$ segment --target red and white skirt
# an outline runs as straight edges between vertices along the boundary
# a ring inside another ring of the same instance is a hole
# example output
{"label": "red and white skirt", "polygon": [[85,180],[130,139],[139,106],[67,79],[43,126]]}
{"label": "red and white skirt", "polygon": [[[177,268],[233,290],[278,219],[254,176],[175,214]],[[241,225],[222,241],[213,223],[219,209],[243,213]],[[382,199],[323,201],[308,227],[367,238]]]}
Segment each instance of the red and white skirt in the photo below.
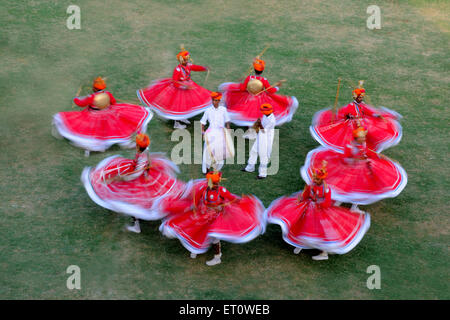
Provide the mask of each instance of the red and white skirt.
{"label": "red and white skirt", "polygon": [[180,199],[176,199],[170,196],[162,198],[158,204],[158,209],[166,213],[167,217],[161,225],[160,230],[164,235],[170,238],[178,238],[184,247],[191,252],[198,254],[206,252],[214,239],[222,240],[234,243],[244,243],[252,240],[261,234],[265,231],[264,207],[261,201],[255,196],[244,196],[237,202],[232,203],[223,207],[222,211],[216,212],[214,209],[208,208],[202,204],[194,212],[192,198],[192,194],[204,183],[204,179],[195,182],[191,190],[186,193],[190,196]]}
{"label": "red and white skirt", "polygon": [[[336,151],[343,152],[345,147],[353,138],[353,130],[357,128],[356,119],[338,119],[330,109],[325,109],[318,112],[314,115],[310,131],[311,135],[322,145],[331,148]],[[366,138],[368,147],[378,152],[380,152],[399,143],[402,137],[402,127],[396,119],[401,117],[399,114],[386,108],[381,108],[383,109],[376,111],[384,117],[384,120],[376,117],[368,116],[360,120],[361,124],[369,131]]]}
{"label": "red and white skirt", "polygon": [[152,109],[161,117],[167,119],[176,120],[187,119],[192,117],[205,111],[205,109],[211,105],[211,100],[210,91],[202,87],[193,81],[193,80],[182,82],[191,88],[186,89],[180,88],[175,86],[171,78],[167,78],[154,81],[149,87],[137,90],[137,95],[141,102]]}
{"label": "red and white skirt", "polygon": [[127,181],[119,180],[114,180],[115,177],[126,174],[134,170],[134,161],[130,159],[114,156],[109,157],[100,162],[95,168],[86,167],[82,172],[81,179],[88,194],[93,201],[99,205],[110,210],[132,216],[144,220],[156,220],[165,216],[160,212],[152,209],[154,202],[160,198],[167,195],[177,195],[182,193],[186,186],[183,182],[179,181],[175,178],[175,172],[179,172],[177,166],[160,154],[150,153],[151,161],[150,168],[138,177],[132,180]]}
{"label": "red and white skirt", "polygon": [[240,83],[230,83],[224,83],[219,86],[219,90],[223,92],[225,104],[230,115],[230,120],[237,125],[242,126],[251,126],[257,119],[262,117],[260,106],[264,103],[268,103],[272,105],[276,121],[276,125],[280,125],[286,122],[291,121],[298,106],[298,102],[295,96],[285,96],[277,94],[270,94],[266,92],[263,92],[257,95],[252,94],[245,90],[245,91],[240,90]]}
{"label": "red and white skirt", "polygon": [[104,151],[113,145],[118,144],[122,147],[127,148],[131,148],[135,146],[133,139],[133,135],[138,132],[146,132],[147,126],[153,116],[152,112],[141,106],[128,104],[114,104],[102,110],[95,110],[88,107],[80,111],[74,111],[60,112],[54,115],[53,120],[53,125],[59,135],[67,139],[76,146],[91,151]]}
{"label": "red and white skirt", "polygon": [[331,189],[331,196],[334,200],[364,205],[370,204],[385,198],[397,197],[406,186],[407,182],[407,174],[400,164],[389,159],[383,159],[379,158],[363,160],[344,159],[342,154],[330,149],[323,147],[318,147],[308,153],[305,164],[301,169],[301,175],[307,184],[312,184],[312,178],[313,168],[321,168],[323,160],[327,161],[327,167],[328,175],[325,181]]}
{"label": "red and white skirt", "polygon": [[361,213],[353,212],[346,208],[333,206],[326,208],[320,208],[315,202],[308,200],[299,202],[298,197],[302,193],[296,193],[288,197],[282,197],[274,200],[266,211],[268,223],[277,224],[281,226],[283,239],[292,246],[304,249],[319,249],[331,253],[344,254],[350,251],[359,243],[370,226],[370,215],[367,213]]}

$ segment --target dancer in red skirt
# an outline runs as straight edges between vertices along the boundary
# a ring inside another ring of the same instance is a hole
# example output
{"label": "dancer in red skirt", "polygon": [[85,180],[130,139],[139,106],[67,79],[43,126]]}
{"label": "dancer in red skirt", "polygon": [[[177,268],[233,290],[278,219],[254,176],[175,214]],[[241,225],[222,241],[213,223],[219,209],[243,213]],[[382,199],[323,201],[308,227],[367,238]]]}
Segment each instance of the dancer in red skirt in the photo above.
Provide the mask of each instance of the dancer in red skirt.
{"label": "dancer in red skirt", "polygon": [[195,258],[197,254],[206,252],[212,243],[214,246],[215,254],[213,259],[206,263],[210,266],[221,263],[221,254],[220,240],[228,241],[234,243],[242,243],[250,241],[265,231],[264,207],[260,200],[253,195],[240,197],[231,193],[225,188],[219,185],[222,173],[209,171],[205,177],[208,179],[196,180],[191,189],[185,192],[185,196],[178,198],[169,196],[162,198],[156,205],[160,210],[169,214],[167,218],[160,227],[160,231],[169,238],[178,238],[184,247],[191,252],[191,258]]}
{"label": "dancer in red skirt", "polygon": [[187,127],[178,122],[190,123],[187,119],[192,117],[205,111],[205,109],[211,105],[210,91],[200,86],[191,79],[191,71],[208,71],[207,67],[196,65],[189,63],[190,53],[184,49],[176,55],[180,64],[174,69],[172,78],[167,78],[154,81],[148,88],[137,90],[137,96],[145,105],[151,108],[160,116],[165,119],[175,120],[174,128],[178,128],[182,129]]}
{"label": "dancer in red skirt", "polygon": [[93,86],[94,93],[85,97],[75,97],[73,102],[77,105],[84,108],[82,111],[76,111],[60,112],[53,116],[53,122],[54,127],[53,134],[57,137],[63,137],[69,140],[76,146],[84,149],[87,157],[90,151],[104,151],[114,144],[118,144],[122,147],[127,148],[133,148],[135,144],[133,140],[133,135],[137,132],[145,132],[148,124],[153,116],[152,112],[141,106],[122,103],[116,103],[116,100],[110,92],[106,91],[106,83],[101,77],[97,77],[94,81]]}
{"label": "dancer in red skirt", "polygon": [[136,154],[135,159],[129,159],[118,156],[112,156],[105,159],[94,168],[86,167],[83,171],[81,179],[88,194],[94,202],[103,207],[116,212],[132,216],[134,220],[134,226],[128,227],[129,231],[140,233],[139,219],[146,220],[157,220],[164,216],[160,212],[152,210],[153,202],[165,195],[177,195],[183,192],[185,188],[185,184],[177,180],[175,174],[178,170],[177,166],[160,154],[154,153],[149,153],[147,148],[151,142],[146,134],[138,134],[136,138]]}
{"label": "dancer in red skirt", "polygon": [[347,144],[344,155],[335,151],[324,147],[317,148],[309,152],[305,161],[305,165],[301,169],[301,174],[306,183],[310,184],[313,176],[313,169],[325,160],[328,164],[328,176],[327,183],[331,189],[333,199],[342,202],[349,202],[354,204],[352,210],[357,210],[357,204],[367,205],[388,197],[396,197],[405,187],[407,183],[407,175],[405,171],[398,163],[391,160],[385,156],[377,153],[367,147],[366,139],[367,131],[361,127],[353,131],[354,140]]}
{"label": "dancer in red skirt", "polygon": [[271,86],[266,78],[262,76],[265,66],[264,60],[254,59],[253,66],[255,71],[255,75],[249,75],[243,83],[224,83],[219,86],[219,90],[224,92],[224,100],[231,118],[231,121],[237,125],[244,126],[251,126],[260,116],[260,106],[266,103],[272,105],[277,122],[277,126],[292,120],[293,115],[298,107],[298,102],[295,96],[284,96],[277,94],[282,82],[277,82],[275,86]]}
{"label": "dancer in red skirt", "polygon": [[281,225],[284,240],[295,247],[294,253],[298,254],[302,249],[318,249],[323,250],[320,254],[311,258],[315,260],[328,260],[328,253],[344,254],[350,251],[359,243],[370,226],[370,214],[361,212],[353,212],[346,208],[333,206],[330,189],[324,180],[327,176],[327,170],[323,167],[313,171],[313,182],[305,187],[302,193],[298,192],[288,197],[282,197],[274,201],[266,211],[268,223],[272,223]]}
{"label": "dancer in red skirt", "polygon": [[398,120],[402,117],[399,114],[386,108],[376,109],[364,103],[365,89],[361,88],[357,88],[353,92],[354,101],[346,106],[339,109],[336,116],[331,109],[321,110],[315,114],[310,131],[313,137],[322,145],[333,149],[339,152],[343,152],[346,144],[352,140],[352,131],[361,126],[365,127],[369,132],[367,136],[367,143],[368,147],[378,152],[395,145],[399,143],[402,137],[402,128]]}

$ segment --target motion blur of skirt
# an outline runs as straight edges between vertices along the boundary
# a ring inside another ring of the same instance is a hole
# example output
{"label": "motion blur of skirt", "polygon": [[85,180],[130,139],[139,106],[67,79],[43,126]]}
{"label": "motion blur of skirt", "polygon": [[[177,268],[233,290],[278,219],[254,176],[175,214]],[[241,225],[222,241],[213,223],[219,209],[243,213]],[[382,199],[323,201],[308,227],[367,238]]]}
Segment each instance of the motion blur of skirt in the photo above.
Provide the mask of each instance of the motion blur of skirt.
{"label": "motion blur of skirt", "polygon": [[178,120],[190,118],[205,111],[205,109],[211,105],[211,100],[210,91],[202,87],[191,80],[183,82],[185,85],[191,87],[186,89],[175,86],[173,80],[169,78],[154,81],[149,87],[137,90],[137,95],[141,102],[156,112],[161,117],[165,119]]}
{"label": "motion blur of skirt", "polygon": [[316,203],[309,199],[304,201],[299,201],[298,198],[301,193],[296,193],[288,197],[282,197],[274,200],[266,211],[268,223],[277,224],[281,226],[283,239],[288,243],[298,248],[307,249],[318,249],[337,254],[344,254],[350,251],[359,243],[370,226],[370,215],[367,213],[361,213],[353,212],[346,208],[333,206],[326,208],[320,208]]}
{"label": "motion blur of skirt", "polygon": [[53,120],[54,127],[61,136],[67,139],[76,146],[91,151],[104,151],[113,145],[118,144],[122,147],[127,148],[131,148],[135,146],[133,139],[135,134],[139,132],[146,132],[147,126],[153,116],[152,112],[141,106],[128,104],[115,104],[101,110],[97,110],[87,107],[80,111],[74,111],[60,112],[54,115]]}
{"label": "motion blur of skirt", "polygon": [[322,147],[318,147],[308,153],[305,164],[301,169],[301,174],[306,183],[310,184],[312,181],[313,168],[321,168],[323,160],[327,161],[327,168],[328,174],[326,181],[331,190],[331,196],[333,200],[365,205],[370,204],[385,198],[397,197],[407,184],[407,175],[404,169],[397,163],[389,159],[375,158],[370,158],[366,160],[361,160],[345,159],[342,154],[330,149]]}
{"label": "motion blur of skirt", "polygon": [[163,217],[160,212],[152,210],[153,203],[164,195],[178,195],[182,193],[186,186],[183,182],[177,180],[175,175],[178,170],[177,166],[160,154],[154,153],[150,154],[151,163],[149,168],[137,178],[129,181],[119,180],[114,180],[118,176],[122,176],[134,170],[134,160],[115,156],[109,157],[100,162],[95,168],[86,167],[83,171],[81,179],[90,198],[99,205],[110,210],[132,216],[144,220],[156,220]]}
{"label": "motion blur of skirt", "polygon": [[194,209],[193,202],[193,198],[201,186],[206,184],[206,180],[202,179],[194,182],[192,188],[185,194],[186,196],[180,199],[169,196],[162,198],[156,205],[160,211],[167,213],[167,217],[160,227],[160,231],[166,236],[170,238],[178,238],[186,249],[193,253],[203,253],[207,251],[214,239],[222,240],[234,243],[244,243],[252,240],[261,234],[265,231],[264,207],[261,201],[255,196],[243,196],[238,202],[234,202],[223,207],[222,211],[218,212],[202,204]]}
{"label": "motion blur of skirt", "polygon": [[[310,128],[311,135],[322,145],[333,149],[339,152],[343,152],[346,144],[353,140],[352,131],[357,128],[356,119],[345,119],[339,118],[329,109],[325,109],[316,113],[313,118],[312,124]],[[399,114],[386,108],[375,111],[385,117],[383,119],[371,116],[366,116],[360,120],[360,124],[368,131],[366,141],[369,148],[377,152],[380,152],[399,143],[402,137],[402,127],[396,119],[401,117]]]}
{"label": "motion blur of skirt", "polygon": [[264,103],[268,103],[272,105],[276,121],[276,125],[280,125],[287,122],[291,121],[298,106],[298,102],[295,96],[285,96],[273,93],[271,94],[265,92],[255,95],[245,90],[245,91],[240,90],[240,83],[224,83],[219,86],[219,90],[223,92],[225,104],[230,115],[231,122],[241,126],[251,126],[257,119],[262,117],[260,106]]}

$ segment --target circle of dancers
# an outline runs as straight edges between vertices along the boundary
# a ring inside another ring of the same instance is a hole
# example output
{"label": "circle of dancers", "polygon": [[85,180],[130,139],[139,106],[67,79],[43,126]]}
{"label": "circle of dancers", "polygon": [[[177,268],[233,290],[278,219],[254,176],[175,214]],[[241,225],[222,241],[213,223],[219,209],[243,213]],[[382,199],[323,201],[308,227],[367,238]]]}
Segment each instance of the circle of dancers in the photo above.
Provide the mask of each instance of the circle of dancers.
{"label": "circle of dancers", "polygon": [[[74,146],[84,149],[87,157],[92,151],[103,152],[116,143],[123,148],[136,148],[134,160],[117,155],[106,158],[95,166],[82,169],[81,180],[88,195],[97,205],[132,218],[133,224],[126,227],[128,231],[141,233],[139,221],[162,220],[159,230],[165,237],[178,239],[189,252],[192,259],[212,248],[214,252],[213,258],[205,263],[209,266],[220,264],[222,259],[221,242],[240,243],[248,242],[265,233],[267,224],[278,224],[281,228],[283,240],[294,248],[293,252],[298,255],[302,249],[317,249],[321,252],[311,258],[315,260],[327,260],[329,254],[344,254],[356,247],[370,227],[370,213],[360,210],[357,205],[368,205],[381,200],[398,196],[407,184],[407,174],[400,164],[380,152],[399,143],[402,136],[399,114],[386,108],[374,108],[364,102],[366,92],[361,81],[352,93],[354,101],[338,109],[336,96],[335,107],[318,111],[313,118],[309,133],[322,145],[308,153],[300,174],[306,183],[303,190],[274,200],[267,209],[255,195],[236,195],[220,184],[226,179],[220,171],[226,159],[234,157],[234,147],[230,132],[230,123],[248,128],[244,137],[254,141],[246,166],[241,171],[250,173],[254,171],[259,157],[259,166],[256,180],[266,179],[271,155],[275,127],[291,121],[299,105],[295,96],[283,96],[278,93],[285,79],[272,86],[262,74],[266,66],[261,54],[256,57],[246,75],[237,82],[225,82],[212,92],[191,80],[191,71],[210,72],[208,67],[193,64],[189,52],[183,48],[176,56],[178,63],[171,77],[153,81],[148,87],[137,90],[137,96],[144,106],[125,102],[121,103],[107,90],[106,79],[98,77],[93,80],[92,93],[80,97],[81,87],[72,102],[82,110],[60,112],[54,115],[52,132],[55,137],[68,139]],[[164,120],[174,120],[174,129],[185,129],[192,117],[203,113],[200,123],[204,142],[202,169],[205,178],[185,182],[178,179],[179,168],[162,153],[150,152],[151,140],[145,132],[154,112]],[[351,206],[341,206],[348,202]]]}

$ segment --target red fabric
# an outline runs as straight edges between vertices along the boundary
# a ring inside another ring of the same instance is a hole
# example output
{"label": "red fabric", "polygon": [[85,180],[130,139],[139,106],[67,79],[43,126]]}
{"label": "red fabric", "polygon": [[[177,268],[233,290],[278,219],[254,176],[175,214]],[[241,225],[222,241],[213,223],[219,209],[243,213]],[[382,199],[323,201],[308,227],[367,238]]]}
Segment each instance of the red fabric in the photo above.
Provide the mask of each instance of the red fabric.
{"label": "red fabric", "polygon": [[261,117],[261,111],[260,109],[261,105],[266,103],[271,105],[276,119],[280,119],[289,115],[293,102],[291,97],[276,94],[277,90],[274,88],[256,95],[250,93],[246,90],[248,81],[252,77],[261,80],[266,88],[270,87],[269,83],[265,78],[257,76],[248,76],[244,83],[232,83],[227,85],[225,89],[225,101],[228,112],[237,114],[240,120],[253,122]]}
{"label": "red fabric", "polygon": [[75,97],[73,100],[76,105],[82,107],[90,106],[91,107],[96,107],[93,105],[94,97],[98,94],[102,93],[106,93],[109,95],[110,99],[110,104],[116,104],[116,101],[113,95],[108,91],[97,91],[90,95],[85,97]]}
{"label": "red fabric", "polygon": [[195,202],[196,206],[200,206],[201,204],[209,206],[215,206],[230,202],[231,201],[238,199],[238,197],[232,194],[225,188],[221,186],[220,186],[215,189],[211,189],[207,188],[201,194],[202,198],[199,198],[195,199]]}
{"label": "red fabric", "polygon": [[172,197],[166,197],[161,202],[160,209],[170,214],[168,218],[163,224],[172,229],[178,236],[182,238],[193,251],[198,250],[206,250],[211,243],[210,234],[215,234],[220,238],[231,241],[239,242],[247,237],[254,231],[260,228],[264,209],[261,203],[254,196],[243,196],[242,198],[232,194],[221,185],[218,190],[209,190],[205,181],[200,181],[195,184],[190,195],[183,199],[176,199]]}
{"label": "red fabric", "polygon": [[302,194],[302,197],[303,201],[310,199],[314,201],[318,201],[316,200],[319,199],[324,200],[316,203],[319,207],[323,208],[327,208],[330,207],[332,201],[331,200],[331,193],[328,187],[324,181],[321,185],[317,185],[315,184],[306,186]]}
{"label": "red fabric", "polygon": [[150,168],[145,170],[140,176],[130,181],[116,180],[111,179],[119,175],[123,176],[136,170],[136,163],[139,153],[134,160],[120,157],[113,158],[101,166],[90,171],[89,176],[89,180],[93,189],[98,197],[105,201],[119,201],[149,210],[152,206],[155,200],[164,195],[168,194],[179,195],[184,189],[185,185],[176,179],[172,168],[169,164],[168,160],[159,156],[151,156]]}
{"label": "red fabric", "polygon": [[[357,118],[368,116],[372,116],[372,117],[376,114],[381,114],[376,110],[363,103],[358,104],[354,102],[352,102],[338,110],[338,117],[341,119],[347,118],[345,117],[350,116]],[[385,115],[388,117],[392,117],[392,115],[388,114]]]}
{"label": "red fabric", "polygon": [[[375,109],[366,105],[360,105],[359,111],[352,102],[350,104],[340,109],[337,116],[334,116],[331,110],[326,110],[317,114],[312,125],[312,129],[321,143],[342,151],[347,143],[353,140],[353,130],[358,128],[358,119],[360,125],[364,127],[368,132],[366,138],[369,148],[376,150],[384,143],[398,139],[401,129],[394,115],[384,111]],[[383,115],[384,119],[374,116],[374,114],[378,114]]]}
{"label": "red fabric", "polygon": [[143,103],[161,113],[168,118],[172,116],[188,116],[192,113],[199,112],[211,104],[211,100],[210,91],[202,87],[190,79],[190,71],[205,71],[206,67],[189,64],[185,67],[180,64],[174,70],[172,78],[161,79],[155,82],[145,89],[138,90],[138,94]]}
{"label": "red fabric", "polygon": [[344,151],[344,158],[353,158],[360,159],[375,158],[379,158],[379,157],[378,153],[377,153],[368,147],[367,143],[360,144],[353,140],[345,146]]}
{"label": "red fabric", "polygon": [[177,82],[175,82],[175,86],[177,87],[181,87],[184,85],[179,83],[178,82],[181,82],[191,80],[191,76],[190,75],[191,71],[206,71],[207,69],[206,67],[198,65],[196,65],[188,63],[185,67],[181,64],[180,64],[175,68],[173,72],[172,79]]}
{"label": "red fabric", "polygon": [[394,164],[392,160],[380,158],[377,153],[370,150],[363,146],[346,147],[345,155],[329,149],[324,149],[313,152],[308,169],[308,176],[312,179],[313,168],[320,166],[324,160],[327,161],[328,176],[326,182],[331,189],[339,194],[344,194],[360,193],[377,195],[393,191],[401,185],[403,179],[399,170]]}
{"label": "red fabric", "polygon": [[[86,108],[80,111],[74,111],[60,112],[59,115],[65,126],[70,133],[77,136],[86,137],[104,140],[115,139],[122,139],[130,137],[137,131],[139,131],[149,113],[144,107],[136,105],[126,104],[112,104],[108,107],[101,110],[95,110],[91,108]],[[91,103],[83,98],[82,103],[91,106]]]}
{"label": "red fabric", "polygon": [[[315,187],[307,186],[303,192],[303,200],[299,201],[298,193],[288,197],[283,197],[275,201],[268,210],[268,219],[272,222],[281,223],[286,228],[283,228],[283,236],[287,242],[295,246],[303,248],[316,248],[330,252],[337,251],[342,254],[348,251],[359,242],[368,227],[366,221],[369,218],[365,214],[355,213],[346,208],[318,204],[317,200],[322,200],[323,197],[312,198],[310,194]],[[327,192],[324,196],[328,197],[331,192]]]}

